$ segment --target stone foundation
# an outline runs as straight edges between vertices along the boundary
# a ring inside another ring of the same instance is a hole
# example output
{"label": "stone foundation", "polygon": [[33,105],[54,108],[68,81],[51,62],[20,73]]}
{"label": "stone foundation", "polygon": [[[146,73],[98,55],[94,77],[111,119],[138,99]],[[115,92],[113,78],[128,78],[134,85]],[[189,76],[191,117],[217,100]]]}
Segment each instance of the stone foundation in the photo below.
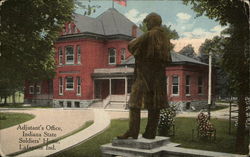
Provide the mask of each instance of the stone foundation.
{"label": "stone foundation", "polygon": [[[177,111],[199,111],[203,109],[207,109],[208,108],[208,104],[207,101],[201,100],[203,101],[184,101],[174,102],[170,102],[170,105],[175,105],[177,107]],[[213,103],[211,107],[215,106],[214,105]]]}
{"label": "stone foundation", "polygon": [[94,100],[85,100],[69,99],[53,99],[53,107],[58,108],[85,108],[89,106],[93,101]]}

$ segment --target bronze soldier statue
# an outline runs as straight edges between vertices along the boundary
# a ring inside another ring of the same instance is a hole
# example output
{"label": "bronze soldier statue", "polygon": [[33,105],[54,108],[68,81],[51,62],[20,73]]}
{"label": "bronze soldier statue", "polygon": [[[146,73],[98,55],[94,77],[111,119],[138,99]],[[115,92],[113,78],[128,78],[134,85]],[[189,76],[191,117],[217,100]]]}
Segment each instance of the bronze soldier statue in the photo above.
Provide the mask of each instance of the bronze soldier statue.
{"label": "bronze soldier statue", "polygon": [[162,27],[162,19],[157,13],[151,13],[142,21],[146,24],[148,31],[141,36],[131,41],[128,46],[128,50],[132,53],[135,58],[135,81],[132,86],[132,89],[129,101],[129,109],[130,107],[129,116],[130,116],[129,123],[129,129],[126,133],[116,138],[121,139],[126,139],[130,137],[137,139],[139,134],[140,126],[140,109],[144,108],[148,109],[148,120],[147,125],[145,131],[142,136],[148,139],[154,139],[156,135],[157,128],[159,119],[160,109],[168,107],[167,97],[166,90],[166,78],[165,69],[167,64],[171,62],[170,47],[170,40],[164,31]]}

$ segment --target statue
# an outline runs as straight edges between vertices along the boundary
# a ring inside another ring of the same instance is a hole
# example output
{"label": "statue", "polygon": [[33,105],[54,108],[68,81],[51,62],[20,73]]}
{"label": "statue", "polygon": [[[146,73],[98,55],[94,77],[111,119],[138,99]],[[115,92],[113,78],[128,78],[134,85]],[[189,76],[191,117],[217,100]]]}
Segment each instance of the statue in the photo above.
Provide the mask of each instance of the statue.
{"label": "statue", "polygon": [[121,139],[127,139],[130,137],[137,139],[139,134],[140,126],[140,111],[142,107],[148,109],[148,120],[147,125],[145,131],[142,136],[148,139],[154,139],[156,135],[157,128],[159,119],[160,109],[168,107],[167,97],[166,90],[166,78],[165,69],[167,64],[171,62],[170,47],[170,40],[164,31],[161,25],[162,21],[161,17],[155,13],[151,13],[142,21],[146,24],[148,31],[141,36],[131,41],[128,46],[128,50],[132,53],[135,58],[135,81],[132,86],[132,89],[129,101],[129,117],[130,115],[129,124],[129,129],[126,133],[116,138]]}

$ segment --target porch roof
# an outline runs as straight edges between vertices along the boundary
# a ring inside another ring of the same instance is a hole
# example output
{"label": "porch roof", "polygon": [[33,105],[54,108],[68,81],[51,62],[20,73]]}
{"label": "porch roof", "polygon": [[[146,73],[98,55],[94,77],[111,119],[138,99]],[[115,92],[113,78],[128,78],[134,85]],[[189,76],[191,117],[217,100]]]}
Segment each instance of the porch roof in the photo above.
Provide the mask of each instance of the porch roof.
{"label": "porch roof", "polygon": [[94,72],[92,73],[92,77],[98,78],[99,77],[117,77],[132,76],[134,71],[134,68],[128,67],[117,67],[115,68],[106,68],[94,69]]}

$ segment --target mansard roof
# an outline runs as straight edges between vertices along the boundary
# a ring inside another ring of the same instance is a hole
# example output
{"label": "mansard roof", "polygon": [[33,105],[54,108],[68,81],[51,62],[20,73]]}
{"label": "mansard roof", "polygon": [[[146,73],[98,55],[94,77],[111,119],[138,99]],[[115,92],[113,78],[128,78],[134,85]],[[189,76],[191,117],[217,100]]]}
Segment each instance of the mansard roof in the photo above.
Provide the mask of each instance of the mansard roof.
{"label": "mansard roof", "polygon": [[[122,14],[115,9],[111,8],[104,12],[96,18],[93,18],[85,16],[79,14],[75,14],[74,22],[77,28],[79,29],[80,33],[88,33],[107,36],[117,35],[121,35],[130,36],[131,38],[132,26],[135,25],[133,22],[128,19]],[[139,36],[143,34],[143,32],[139,29],[137,29],[137,36]]]}
{"label": "mansard roof", "polygon": [[[192,64],[207,65],[207,64],[194,59],[183,55],[172,51],[171,54],[172,61],[172,65],[179,64]],[[135,64],[135,58],[132,56],[131,56],[122,64],[127,65],[131,65]]]}

